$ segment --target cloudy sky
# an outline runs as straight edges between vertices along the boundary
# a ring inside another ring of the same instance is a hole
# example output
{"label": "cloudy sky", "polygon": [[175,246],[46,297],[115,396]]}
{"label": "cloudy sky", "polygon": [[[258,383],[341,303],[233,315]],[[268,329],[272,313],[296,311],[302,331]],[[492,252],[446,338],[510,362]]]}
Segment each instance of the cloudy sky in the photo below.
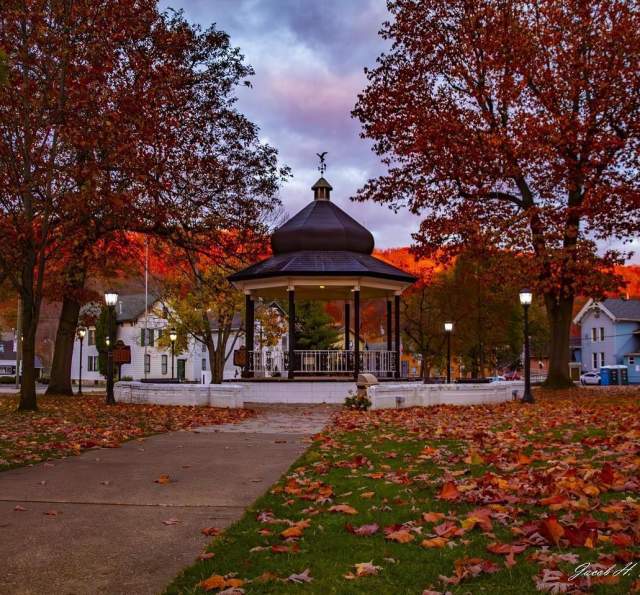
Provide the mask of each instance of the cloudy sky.
{"label": "cloudy sky", "polygon": [[334,188],[332,199],[371,230],[375,237],[377,247],[408,245],[418,220],[407,213],[395,214],[386,207],[372,204],[351,202],[349,198],[370,177],[381,171],[377,157],[370,151],[370,143],[359,138],[359,124],[349,116],[358,93],[365,85],[364,66],[373,64],[385,45],[377,33],[387,14],[385,0],[277,0],[161,0],[162,7],[182,8],[187,18],[205,27],[213,23],[230,34],[232,44],[240,47],[248,63],[254,67],[253,88],[240,90],[240,109],[262,129],[261,137],[278,148],[282,162],[292,167],[293,179],[282,188],[281,196],[286,213],[293,215],[312,199],[311,187],[318,177],[316,152],[328,151],[326,177]]}
{"label": "cloudy sky", "polygon": [[[348,199],[369,178],[381,172],[379,161],[371,151],[369,142],[359,138],[360,124],[349,116],[358,94],[367,84],[362,68],[374,65],[376,58],[386,46],[376,33],[387,16],[386,0],[181,0],[161,0],[161,6],[183,9],[187,18],[206,27],[213,23],[230,34],[232,44],[240,47],[248,63],[254,67],[253,88],[240,90],[240,109],[261,127],[261,137],[279,149],[281,161],[291,167],[294,178],[283,187],[281,196],[286,212],[291,216],[308,203],[312,196],[310,188],[318,177],[316,152],[328,151],[328,168],[326,176],[334,188],[332,199],[371,230],[379,248],[407,245],[411,242],[411,233],[417,229],[418,219],[406,212],[395,214],[386,207],[369,203],[354,203]],[[640,263],[640,241],[630,247],[637,250],[633,262]]]}

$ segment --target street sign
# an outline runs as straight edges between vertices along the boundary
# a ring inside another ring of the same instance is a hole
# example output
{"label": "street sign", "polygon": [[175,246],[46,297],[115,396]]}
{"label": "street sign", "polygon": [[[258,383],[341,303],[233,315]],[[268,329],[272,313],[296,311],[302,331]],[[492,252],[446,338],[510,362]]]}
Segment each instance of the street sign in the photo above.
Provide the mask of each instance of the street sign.
{"label": "street sign", "polygon": [[115,365],[131,364],[131,351],[130,347],[123,344],[119,343],[113,348],[113,361]]}

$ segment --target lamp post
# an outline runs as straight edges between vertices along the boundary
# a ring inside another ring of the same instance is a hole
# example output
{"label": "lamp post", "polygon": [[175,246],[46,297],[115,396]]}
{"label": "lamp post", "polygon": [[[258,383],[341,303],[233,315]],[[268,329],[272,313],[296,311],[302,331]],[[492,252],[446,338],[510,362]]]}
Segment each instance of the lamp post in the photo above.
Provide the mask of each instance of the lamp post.
{"label": "lamp post", "polygon": [[78,337],[80,342],[79,363],[79,376],[78,395],[82,397],[82,381],[83,349],[83,341],[86,333],[86,329],[84,327],[80,327],[77,332]]}
{"label": "lamp post", "polygon": [[112,316],[114,308],[118,300],[118,294],[114,291],[107,291],[104,296],[107,309],[107,336],[105,341],[107,346],[107,389],[106,404],[114,404],[115,400],[113,390],[113,353],[112,349],[113,341],[113,337],[111,337]]}
{"label": "lamp post", "polygon": [[530,357],[529,325],[528,314],[528,309],[532,302],[532,292],[528,289],[522,289],[519,294],[520,302],[523,307],[524,313],[524,371],[525,381],[524,394],[522,400],[525,403],[533,403],[534,401],[531,391]]}
{"label": "lamp post", "polygon": [[451,383],[451,334],[453,330],[453,322],[444,322],[444,329],[447,339],[447,384]]}
{"label": "lamp post", "polygon": [[171,379],[174,380],[174,365],[175,347],[175,343],[177,339],[177,332],[174,327],[170,331],[169,335],[171,343]]}

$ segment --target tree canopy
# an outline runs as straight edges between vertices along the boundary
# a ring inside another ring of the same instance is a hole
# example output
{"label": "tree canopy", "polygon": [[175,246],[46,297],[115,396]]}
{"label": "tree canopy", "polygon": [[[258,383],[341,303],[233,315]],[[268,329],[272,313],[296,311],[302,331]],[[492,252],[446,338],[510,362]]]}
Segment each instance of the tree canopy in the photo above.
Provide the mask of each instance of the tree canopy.
{"label": "tree canopy", "polygon": [[550,384],[568,384],[569,331],[575,295],[597,295],[616,286],[620,280],[610,273],[623,254],[615,250],[597,251],[596,239],[628,240],[640,227],[639,179],[637,174],[640,123],[640,14],[634,4],[610,0],[563,0],[502,2],[498,0],[400,0],[387,2],[391,15],[380,34],[394,44],[367,73],[368,85],[359,98],[353,114],[363,123],[363,136],[371,139],[389,172],[366,183],[357,196],[425,215],[415,239],[423,254],[451,255],[480,240],[528,256],[527,274],[520,279],[543,296],[552,330]]}

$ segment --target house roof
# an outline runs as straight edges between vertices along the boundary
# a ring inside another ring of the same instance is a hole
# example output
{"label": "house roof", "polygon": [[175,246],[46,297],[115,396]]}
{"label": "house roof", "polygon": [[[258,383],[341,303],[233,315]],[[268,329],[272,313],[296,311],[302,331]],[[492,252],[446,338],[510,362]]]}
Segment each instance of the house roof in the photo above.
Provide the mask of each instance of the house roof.
{"label": "house roof", "polygon": [[593,310],[597,308],[606,314],[610,318],[615,321],[640,321],[640,299],[608,298],[599,302],[591,299],[587,302],[574,319],[575,324],[579,324],[588,311]]}
{"label": "house roof", "polygon": [[[119,295],[118,302],[115,307],[117,322],[129,322],[137,319],[145,313],[145,293],[138,293],[140,294]],[[148,300],[147,304],[150,310],[159,299],[157,295],[148,294]]]}
{"label": "house roof", "polygon": [[614,315],[616,319],[623,320],[640,321],[640,299],[607,298],[601,303],[605,308]]}

